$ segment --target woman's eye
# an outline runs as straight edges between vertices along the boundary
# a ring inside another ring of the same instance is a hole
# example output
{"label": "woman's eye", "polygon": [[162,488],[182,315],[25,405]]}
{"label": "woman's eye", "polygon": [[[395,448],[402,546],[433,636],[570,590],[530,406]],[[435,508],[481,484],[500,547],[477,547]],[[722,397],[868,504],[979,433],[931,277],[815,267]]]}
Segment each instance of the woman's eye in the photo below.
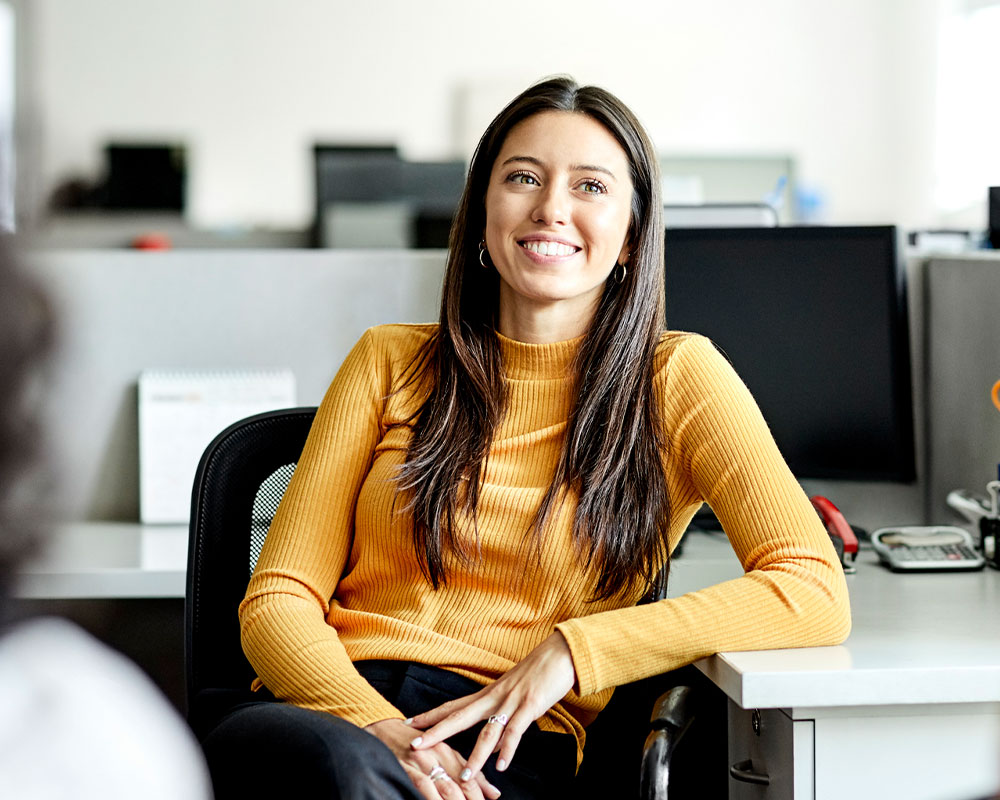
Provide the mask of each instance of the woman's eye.
{"label": "woman's eye", "polygon": [[601,194],[606,193],[607,190],[604,184],[595,179],[590,179],[581,183],[581,187],[584,193]]}
{"label": "woman's eye", "polygon": [[529,173],[523,172],[515,172],[510,175],[507,180],[512,183],[527,185],[532,185],[538,183],[534,176]]}

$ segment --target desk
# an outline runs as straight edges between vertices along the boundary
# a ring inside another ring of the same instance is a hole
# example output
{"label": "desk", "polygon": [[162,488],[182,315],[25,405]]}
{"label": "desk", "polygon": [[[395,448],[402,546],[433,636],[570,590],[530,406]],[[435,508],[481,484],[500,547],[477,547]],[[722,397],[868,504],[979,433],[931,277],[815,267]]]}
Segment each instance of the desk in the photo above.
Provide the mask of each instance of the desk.
{"label": "desk", "polygon": [[119,522],[88,522],[62,525],[54,530],[42,555],[23,569],[16,591],[16,596],[27,599],[78,599],[183,598],[186,590],[188,527],[184,525],[147,525]]}
{"label": "desk", "polygon": [[[768,772],[772,784],[766,788],[730,780],[730,797],[832,800],[898,797],[910,800],[969,800],[995,792],[1000,785],[1000,573],[989,569],[975,573],[896,575],[880,567],[873,552],[862,551],[855,574],[848,576],[854,625],[848,641],[837,647],[722,653],[696,664],[730,699],[730,763],[751,759],[755,771]],[[691,536],[682,557],[676,560],[671,596],[738,575],[741,569],[724,537]],[[758,710],[758,735],[754,730],[754,710]]]}
{"label": "desk", "polygon": [[[696,666],[730,697],[730,763],[749,759],[772,779],[768,788],[731,782],[731,797],[857,800],[895,798],[910,800],[968,800],[994,792],[1000,785],[1000,572],[987,569],[979,573],[895,575],[880,567],[874,554],[867,550],[860,555],[856,574],[848,576],[854,624],[850,639],[839,647],[724,653],[699,661]],[[181,598],[185,590],[187,528],[182,526],[147,526],[123,523],[83,523],[59,528],[46,555],[26,570],[17,595],[26,598]],[[674,596],[740,575],[741,568],[724,536],[692,533],[685,540],[683,555],[674,561],[669,594]],[[759,737],[753,730],[753,710],[759,710]]]}
{"label": "desk", "polygon": [[139,665],[183,714],[185,705],[183,648],[188,526],[146,526],[135,523],[111,522],[89,522],[62,525],[53,530],[43,553],[23,568],[14,592],[14,613],[33,615],[54,615],[68,618]]}

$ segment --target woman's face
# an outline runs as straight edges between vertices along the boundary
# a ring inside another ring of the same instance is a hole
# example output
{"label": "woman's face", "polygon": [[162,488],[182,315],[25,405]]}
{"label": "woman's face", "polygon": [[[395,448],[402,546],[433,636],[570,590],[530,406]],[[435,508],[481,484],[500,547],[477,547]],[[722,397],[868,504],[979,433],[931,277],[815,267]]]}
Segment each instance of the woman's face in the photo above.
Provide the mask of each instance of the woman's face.
{"label": "woman's face", "polygon": [[554,308],[578,316],[586,327],[594,313],[605,283],[616,263],[626,261],[633,189],[626,154],[610,132],[600,123],[584,114],[559,111],[544,111],[522,121],[512,128],[494,162],[486,195],[486,247],[500,277],[500,313],[520,315]]}

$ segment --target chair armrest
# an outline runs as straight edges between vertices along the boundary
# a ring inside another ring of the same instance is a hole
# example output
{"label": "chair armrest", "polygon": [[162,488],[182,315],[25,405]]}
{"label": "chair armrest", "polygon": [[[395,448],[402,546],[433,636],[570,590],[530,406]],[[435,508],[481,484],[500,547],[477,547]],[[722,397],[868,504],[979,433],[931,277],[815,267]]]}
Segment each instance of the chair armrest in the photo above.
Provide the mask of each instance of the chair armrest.
{"label": "chair armrest", "polygon": [[640,800],[667,800],[670,771],[670,760],[675,748],[690,726],[694,718],[694,708],[691,688],[687,686],[677,686],[660,696],[654,705],[650,722],[651,728],[644,745],[641,768],[640,785]]}

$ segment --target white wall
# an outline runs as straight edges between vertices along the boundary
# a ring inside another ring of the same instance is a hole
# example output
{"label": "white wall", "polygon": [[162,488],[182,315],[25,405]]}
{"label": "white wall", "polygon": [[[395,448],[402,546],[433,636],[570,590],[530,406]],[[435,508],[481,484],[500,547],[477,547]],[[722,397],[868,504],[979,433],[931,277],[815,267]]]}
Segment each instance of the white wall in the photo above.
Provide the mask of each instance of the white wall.
{"label": "white wall", "polygon": [[0,0],[0,232],[12,230],[14,226],[14,208],[13,139],[15,96],[15,68],[14,45],[15,38],[14,9],[6,0]]}
{"label": "white wall", "polygon": [[472,137],[505,100],[536,78],[560,71],[610,88],[638,111],[661,150],[690,153],[790,152],[798,158],[801,178],[827,192],[830,221],[931,223],[935,46],[939,0],[623,0],[506,0],[502,4],[462,0],[381,0],[377,3],[316,0],[31,0],[32,117],[29,129],[43,188],[71,174],[96,174],[102,141],[108,138],[183,138],[191,149],[190,218],[199,225],[248,224],[303,226],[311,218],[311,143],[316,140],[396,139],[412,157],[467,156]]}

